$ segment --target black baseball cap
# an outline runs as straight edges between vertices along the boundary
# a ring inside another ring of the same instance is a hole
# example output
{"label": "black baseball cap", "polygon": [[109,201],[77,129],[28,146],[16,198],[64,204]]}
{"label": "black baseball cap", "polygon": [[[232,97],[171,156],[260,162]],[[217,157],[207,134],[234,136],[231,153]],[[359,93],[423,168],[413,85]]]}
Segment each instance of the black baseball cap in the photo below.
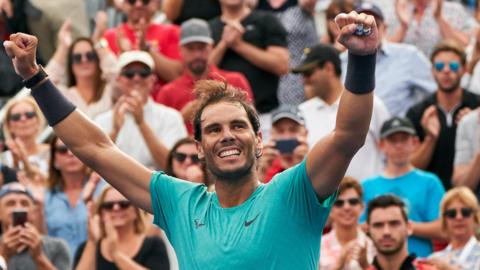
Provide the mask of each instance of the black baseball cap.
{"label": "black baseball cap", "polygon": [[323,44],[318,44],[312,47],[306,48],[304,50],[301,64],[290,71],[293,73],[303,73],[312,69],[328,61],[332,62],[336,66],[341,66],[341,62],[338,50],[329,44],[325,44],[321,43]]}
{"label": "black baseball cap", "polygon": [[384,122],[384,123],[381,128],[380,135],[381,138],[383,139],[395,133],[402,132],[408,133],[408,134],[412,135],[416,135],[416,132],[414,126],[408,118],[394,117]]}
{"label": "black baseball cap", "polygon": [[373,16],[377,19],[384,21],[384,17],[383,13],[380,8],[376,5],[370,2],[362,2],[362,3],[356,6],[355,11],[358,13],[363,13],[368,14]]}
{"label": "black baseball cap", "polygon": [[297,106],[289,105],[281,105],[281,106],[273,111],[272,112],[272,116],[271,120],[272,124],[274,124],[278,121],[285,118],[289,119],[301,125],[304,125],[304,119],[300,111]]}

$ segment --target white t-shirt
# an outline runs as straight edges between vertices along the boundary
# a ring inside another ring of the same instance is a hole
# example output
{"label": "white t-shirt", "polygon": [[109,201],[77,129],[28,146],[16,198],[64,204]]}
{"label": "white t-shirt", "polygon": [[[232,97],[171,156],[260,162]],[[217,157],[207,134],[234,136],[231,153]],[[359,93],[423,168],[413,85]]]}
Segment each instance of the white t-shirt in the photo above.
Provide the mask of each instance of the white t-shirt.
{"label": "white t-shirt", "polygon": [[[373,107],[373,113],[371,122],[364,146],[359,150],[352,160],[348,169],[345,175],[353,177],[360,181],[367,178],[382,172],[384,164],[383,159],[383,155],[378,147],[378,143],[380,138],[380,130],[383,123],[390,118],[390,114],[384,104],[379,98],[375,97]],[[302,112],[305,119],[305,124],[308,131],[308,136],[307,138],[310,149],[321,139],[334,130],[339,103],[339,99],[331,105],[327,104],[317,96],[300,104],[299,108]]]}

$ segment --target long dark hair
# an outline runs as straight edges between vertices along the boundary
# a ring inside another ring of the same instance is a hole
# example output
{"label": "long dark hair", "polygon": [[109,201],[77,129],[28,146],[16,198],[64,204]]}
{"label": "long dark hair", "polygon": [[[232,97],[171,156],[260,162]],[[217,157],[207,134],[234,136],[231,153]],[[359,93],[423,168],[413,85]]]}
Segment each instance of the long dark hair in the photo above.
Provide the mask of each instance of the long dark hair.
{"label": "long dark hair", "polygon": [[[73,75],[73,70],[72,66],[73,64],[72,60],[73,50],[76,45],[80,42],[85,42],[89,43],[93,51],[96,53],[93,42],[90,38],[84,37],[79,38],[75,39],[68,49],[67,62],[67,86],[69,87],[76,86],[77,82],[74,73]],[[95,88],[96,92],[92,101],[95,102],[101,99],[103,94],[106,83],[102,76],[102,71],[100,67],[100,62],[97,54],[96,69],[98,70],[95,74]]]}
{"label": "long dark hair", "polygon": [[167,157],[167,162],[165,170],[165,173],[171,176],[176,177],[178,176],[174,174],[173,168],[173,155],[177,150],[180,146],[187,144],[194,144],[195,146],[195,141],[194,139],[190,137],[186,137],[177,141],[171,149]]}

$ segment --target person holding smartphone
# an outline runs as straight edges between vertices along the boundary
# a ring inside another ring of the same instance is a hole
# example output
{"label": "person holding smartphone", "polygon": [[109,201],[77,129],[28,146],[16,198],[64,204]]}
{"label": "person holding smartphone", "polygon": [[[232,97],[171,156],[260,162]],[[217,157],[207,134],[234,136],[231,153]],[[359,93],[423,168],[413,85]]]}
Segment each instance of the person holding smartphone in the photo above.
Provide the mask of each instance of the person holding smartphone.
{"label": "person holding smartphone", "polygon": [[42,235],[34,224],[37,224],[38,214],[37,205],[32,194],[22,185],[18,183],[11,183],[3,186],[0,191],[0,221],[2,225],[2,232],[0,256],[4,258],[8,269],[12,270],[17,269],[28,270],[40,269],[45,270],[56,269],[61,270],[66,269],[70,269],[71,259],[67,245],[64,241],[60,239]]}
{"label": "person holding smartphone", "polygon": [[305,157],[308,151],[308,147],[306,141],[307,131],[304,124],[304,120],[299,110],[296,106],[288,105],[283,105],[272,112],[272,129],[270,141],[265,144],[263,150],[263,155],[260,159],[259,171],[261,175],[260,179],[265,183],[269,182],[276,174],[285,170],[301,162]]}

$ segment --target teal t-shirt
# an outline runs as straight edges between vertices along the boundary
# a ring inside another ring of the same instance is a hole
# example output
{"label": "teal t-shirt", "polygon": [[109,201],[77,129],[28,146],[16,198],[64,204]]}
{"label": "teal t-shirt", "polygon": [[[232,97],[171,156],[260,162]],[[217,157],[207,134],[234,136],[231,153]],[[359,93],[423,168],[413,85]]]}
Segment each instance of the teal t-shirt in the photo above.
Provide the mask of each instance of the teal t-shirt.
{"label": "teal t-shirt", "polygon": [[290,270],[295,269],[316,270],[319,258],[321,234],[336,194],[331,195],[323,203],[319,202],[306,172],[306,163],[304,161],[298,165],[279,174],[267,184],[260,185],[245,202],[238,206],[230,208],[222,208],[215,192],[208,192],[205,186],[184,181],[168,176],[161,172],[157,172],[152,175],[150,187],[154,217],[154,223],[163,229],[175,249],[180,268],[191,270],[218,269],[237,270],[260,269]]}

